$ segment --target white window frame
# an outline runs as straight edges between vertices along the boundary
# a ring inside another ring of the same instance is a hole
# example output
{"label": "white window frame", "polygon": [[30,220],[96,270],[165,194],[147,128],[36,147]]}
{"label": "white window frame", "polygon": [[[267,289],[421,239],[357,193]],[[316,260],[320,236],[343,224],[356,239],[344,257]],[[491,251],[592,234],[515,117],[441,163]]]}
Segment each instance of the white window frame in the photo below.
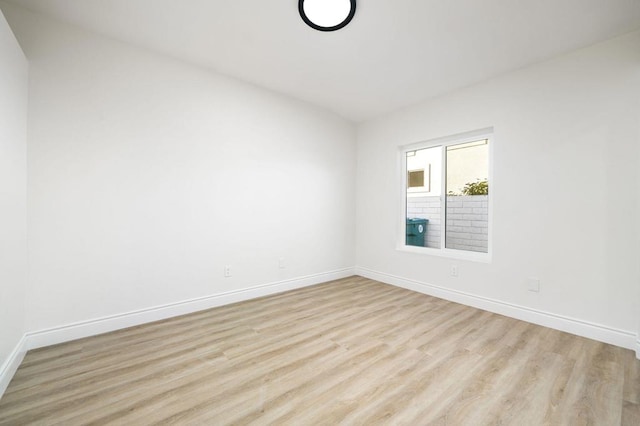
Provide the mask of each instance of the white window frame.
{"label": "white window frame", "polygon": [[[458,134],[400,146],[398,150],[399,178],[400,182],[397,186],[399,189],[398,206],[397,244],[396,249],[400,251],[435,256],[489,263],[492,259],[493,209],[493,202],[495,190],[495,183],[493,177],[493,153],[495,142],[494,128],[486,128],[475,131]],[[487,253],[446,248],[446,147],[480,140],[487,139],[489,148],[489,184],[490,190],[488,200],[488,249]],[[406,245],[407,189],[407,167],[406,152],[433,147],[442,146],[441,193],[440,197],[442,214],[441,219],[442,226],[440,239],[440,248],[410,246]]]}

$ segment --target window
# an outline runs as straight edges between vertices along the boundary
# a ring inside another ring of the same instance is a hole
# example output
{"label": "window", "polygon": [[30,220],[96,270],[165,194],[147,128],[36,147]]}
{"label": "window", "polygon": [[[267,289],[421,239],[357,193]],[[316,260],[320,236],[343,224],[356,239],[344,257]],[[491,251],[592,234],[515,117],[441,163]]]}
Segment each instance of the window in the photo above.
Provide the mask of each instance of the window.
{"label": "window", "polygon": [[424,187],[425,185],[424,174],[424,170],[410,170],[408,173],[408,188]]}
{"label": "window", "polygon": [[490,211],[489,188],[491,132],[485,131],[431,141],[401,148],[403,178],[402,240],[401,247],[433,254],[462,255],[463,257],[488,258],[490,243],[489,239]]}

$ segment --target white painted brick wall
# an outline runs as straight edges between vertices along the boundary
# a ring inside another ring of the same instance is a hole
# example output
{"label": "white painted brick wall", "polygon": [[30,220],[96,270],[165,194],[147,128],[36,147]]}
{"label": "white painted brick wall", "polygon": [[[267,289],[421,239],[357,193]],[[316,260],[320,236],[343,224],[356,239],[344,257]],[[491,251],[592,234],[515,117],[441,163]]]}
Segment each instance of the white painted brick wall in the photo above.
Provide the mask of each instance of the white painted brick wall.
{"label": "white painted brick wall", "polygon": [[[446,247],[448,248],[481,252],[488,252],[488,196],[447,196],[447,222],[448,232],[446,238]],[[407,203],[407,218],[428,218],[426,247],[440,248],[441,224],[441,208],[440,197],[410,197]]]}
{"label": "white painted brick wall", "polygon": [[447,248],[480,252],[488,252],[488,196],[447,196],[447,228],[448,230],[445,243]]}

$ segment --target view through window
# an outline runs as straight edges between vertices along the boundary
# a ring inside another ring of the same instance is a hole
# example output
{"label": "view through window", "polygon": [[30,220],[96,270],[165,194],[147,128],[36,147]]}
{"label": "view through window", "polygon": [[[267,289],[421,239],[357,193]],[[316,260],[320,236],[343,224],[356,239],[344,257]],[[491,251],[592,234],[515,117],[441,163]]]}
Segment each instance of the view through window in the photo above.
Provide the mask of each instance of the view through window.
{"label": "view through window", "polygon": [[407,246],[460,250],[472,252],[488,253],[489,245],[489,137],[481,137],[476,139],[451,142],[422,147],[405,152],[406,170],[405,190],[406,196],[406,224],[405,242]]}

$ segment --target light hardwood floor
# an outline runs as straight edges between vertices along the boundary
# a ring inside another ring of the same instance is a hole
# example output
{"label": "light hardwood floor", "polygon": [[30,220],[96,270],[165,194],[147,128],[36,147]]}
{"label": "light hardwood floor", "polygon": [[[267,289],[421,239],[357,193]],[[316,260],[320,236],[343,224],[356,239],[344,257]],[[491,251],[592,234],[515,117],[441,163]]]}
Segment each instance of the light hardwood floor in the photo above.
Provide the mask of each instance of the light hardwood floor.
{"label": "light hardwood floor", "polygon": [[0,425],[150,424],[272,424],[311,425],[319,424],[494,425],[640,425],[640,363],[631,351],[357,277],[345,279],[28,352],[0,403]]}

